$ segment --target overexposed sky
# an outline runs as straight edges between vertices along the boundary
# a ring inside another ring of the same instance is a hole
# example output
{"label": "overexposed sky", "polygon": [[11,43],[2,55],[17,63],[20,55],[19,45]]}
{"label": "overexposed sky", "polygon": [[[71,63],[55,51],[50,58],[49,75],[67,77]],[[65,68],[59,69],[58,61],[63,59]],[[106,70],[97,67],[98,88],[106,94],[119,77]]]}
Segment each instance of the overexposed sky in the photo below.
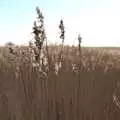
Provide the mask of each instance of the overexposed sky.
{"label": "overexposed sky", "polygon": [[50,43],[60,43],[58,26],[61,18],[64,20],[65,28],[66,32],[65,37],[65,44],[77,44],[77,37],[79,33],[80,33],[83,39],[82,40],[82,45],[87,46],[120,46],[120,1],[118,0],[0,0],[0,45],[2,45],[10,41],[14,42],[16,44],[24,44],[28,43],[28,41],[32,39],[31,33],[32,31],[33,21],[36,20],[36,13],[35,9],[37,5],[38,6],[40,7],[45,17],[45,26],[48,39]]}

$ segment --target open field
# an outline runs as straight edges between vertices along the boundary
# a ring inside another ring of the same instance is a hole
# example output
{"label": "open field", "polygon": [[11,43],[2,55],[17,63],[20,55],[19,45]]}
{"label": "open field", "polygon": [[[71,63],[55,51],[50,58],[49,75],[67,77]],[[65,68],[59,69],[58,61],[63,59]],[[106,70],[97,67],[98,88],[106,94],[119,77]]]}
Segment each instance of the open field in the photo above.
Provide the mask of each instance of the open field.
{"label": "open field", "polygon": [[[26,47],[15,48],[16,54],[10,54],[8,48],[2,47],[0,49],[0,120],[119,120],[120,116],[120,105],[119,101],[120,91],[120,58],[119,54],[120,50],[119,48],[82,48],[82,54],[80,59],[78,49],[79,48],[75,47],[64,46],[64,50],[62,64],[60,70],[56,69],[57,59],[59,51],[59,46],[53,46],[49,48],[49,64],[45,65],[43,61],[42,68],[42,72],[37,70],[32,67],[31,59],[31,55]],[[47,72],[46,69],[49,65],[49,69]],[[19,52],[22,51],[24,50],[24,52]]]}

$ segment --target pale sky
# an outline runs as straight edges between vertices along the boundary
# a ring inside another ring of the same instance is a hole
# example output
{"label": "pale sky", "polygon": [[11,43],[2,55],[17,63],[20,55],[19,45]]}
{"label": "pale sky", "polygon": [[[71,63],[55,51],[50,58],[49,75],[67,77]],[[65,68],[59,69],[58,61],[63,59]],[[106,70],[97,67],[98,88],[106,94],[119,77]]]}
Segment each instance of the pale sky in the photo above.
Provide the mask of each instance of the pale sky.
{"label": "pale sky", "polygon": [[48,39],[50,43],[59,43],[61,42],[59,38],[59,30],[58,26],[61,18],[63,19],[65,27],[66,34],[65,35],[65,44],[77,44],[77,37],[79,33],[80,33],[83,39],[82,40],[82,45],[85,46],[120,46],[120,0],[0,0],[0,45],[4,45],[7,42],[11,41],[15,43],[16,44],[24,44],[28,43],[28,41],[32,39],[31,33],[34,20],[36,20],[36,12],[35,10],[36,6],[40,6],[39,7],[42,11],[45,18],[45,26]]}

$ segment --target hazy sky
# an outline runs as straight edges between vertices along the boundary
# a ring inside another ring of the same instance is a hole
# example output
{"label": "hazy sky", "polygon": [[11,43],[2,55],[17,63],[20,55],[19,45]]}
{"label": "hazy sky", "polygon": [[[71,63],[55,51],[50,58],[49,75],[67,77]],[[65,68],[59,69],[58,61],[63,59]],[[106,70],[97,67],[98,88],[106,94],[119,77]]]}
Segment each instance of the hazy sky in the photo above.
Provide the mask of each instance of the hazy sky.
{"label": "hazy sky", "polygon": [[2,45],[8,41],[12,41],[17,44],[22,44],[26,43],[33,38],[32,37],[31,35],[30,35],[32,31],[33,22],[36,18],[36,13],[35,9],[37,5],[38,6],[40,7],[45,17],[45,23],[46,31],[48,38],[49,41],[53,43],[54,42],[60,43],[59,36],[58,32],[59,32],[58,26],[59,24],[60,19],[63,18],[65,26],[66,34],[65,43],[73,44],[77,44],[77,35],[80,33],[83,39],[82,40],[82,45],[93,46],[120,46],[120,0],[0,0],[0,45]]}

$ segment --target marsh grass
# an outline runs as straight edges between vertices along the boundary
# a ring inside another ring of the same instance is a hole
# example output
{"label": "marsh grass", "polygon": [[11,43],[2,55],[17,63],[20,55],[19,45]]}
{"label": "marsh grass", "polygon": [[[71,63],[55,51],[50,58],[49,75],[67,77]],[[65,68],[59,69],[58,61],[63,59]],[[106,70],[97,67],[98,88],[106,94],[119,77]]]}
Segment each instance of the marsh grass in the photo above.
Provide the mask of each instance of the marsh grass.
{"label": "marsh grass", "polygon": [[[84,66],[81,66],[80,75],[80,85],[79,82],[79,74],[77,66],[79,63],[78,56],[72,53],[76,50],[76,48],[71,51],[72,48],[69,48],[70,51],[67,56],[65,53],[62,68],[56,76],[54,66],[55,63],[51,56],[50,72],[46,76],[35,69],[31,66],[29,59],[30,59],[28,53],[21,55],[19,59],[12,55],[4,48],[1,54],[0,65],[1,63],[0,74],[0,96],[1,94],[0,101],[0,112],[0,116],[2,120],[14,119],[21,120],[19,119],[26,120],[68,120],[74,120],[72,119],[81,120],[89,120],[87,119],[97,120],[101,119],[106,120],[106,117],[109,117],[110,120],[114,119],[115,115],[116,120],[120,117],[117,113],[119,109],[113,102],[112,98],[116,85],[116,80],[118,83],[120,78],[119,73],[119,69],[115,67],[115,64],[120,64],[119,61],[115,61],[112,55],[100,53],[98,49],[92,50],[93,57],[89,56],[90,52],[87,48],[83,48],[82,58],[82,62],[86,62]],[[105,72],[104,71],[107,62],[109,62],[112,64],[112,68]],[[76,71],[72,71],[72,64],[76,64]],[[48,51],[53,55],[54,55],[54,51]],[[16,67],[19,67],[18,71],[16,71]],[[19,74],[16,77],[16,72]],[[99,55],[96,54],[98,50]],[[96,60],[98,62],[94,65]],[[65,47],[63,51],[66,51]],[[93,70],[93,65],[95,67]],[[27,57],[27,59],[24,58]],[[80,89],[77,88],[80,87]]]}

